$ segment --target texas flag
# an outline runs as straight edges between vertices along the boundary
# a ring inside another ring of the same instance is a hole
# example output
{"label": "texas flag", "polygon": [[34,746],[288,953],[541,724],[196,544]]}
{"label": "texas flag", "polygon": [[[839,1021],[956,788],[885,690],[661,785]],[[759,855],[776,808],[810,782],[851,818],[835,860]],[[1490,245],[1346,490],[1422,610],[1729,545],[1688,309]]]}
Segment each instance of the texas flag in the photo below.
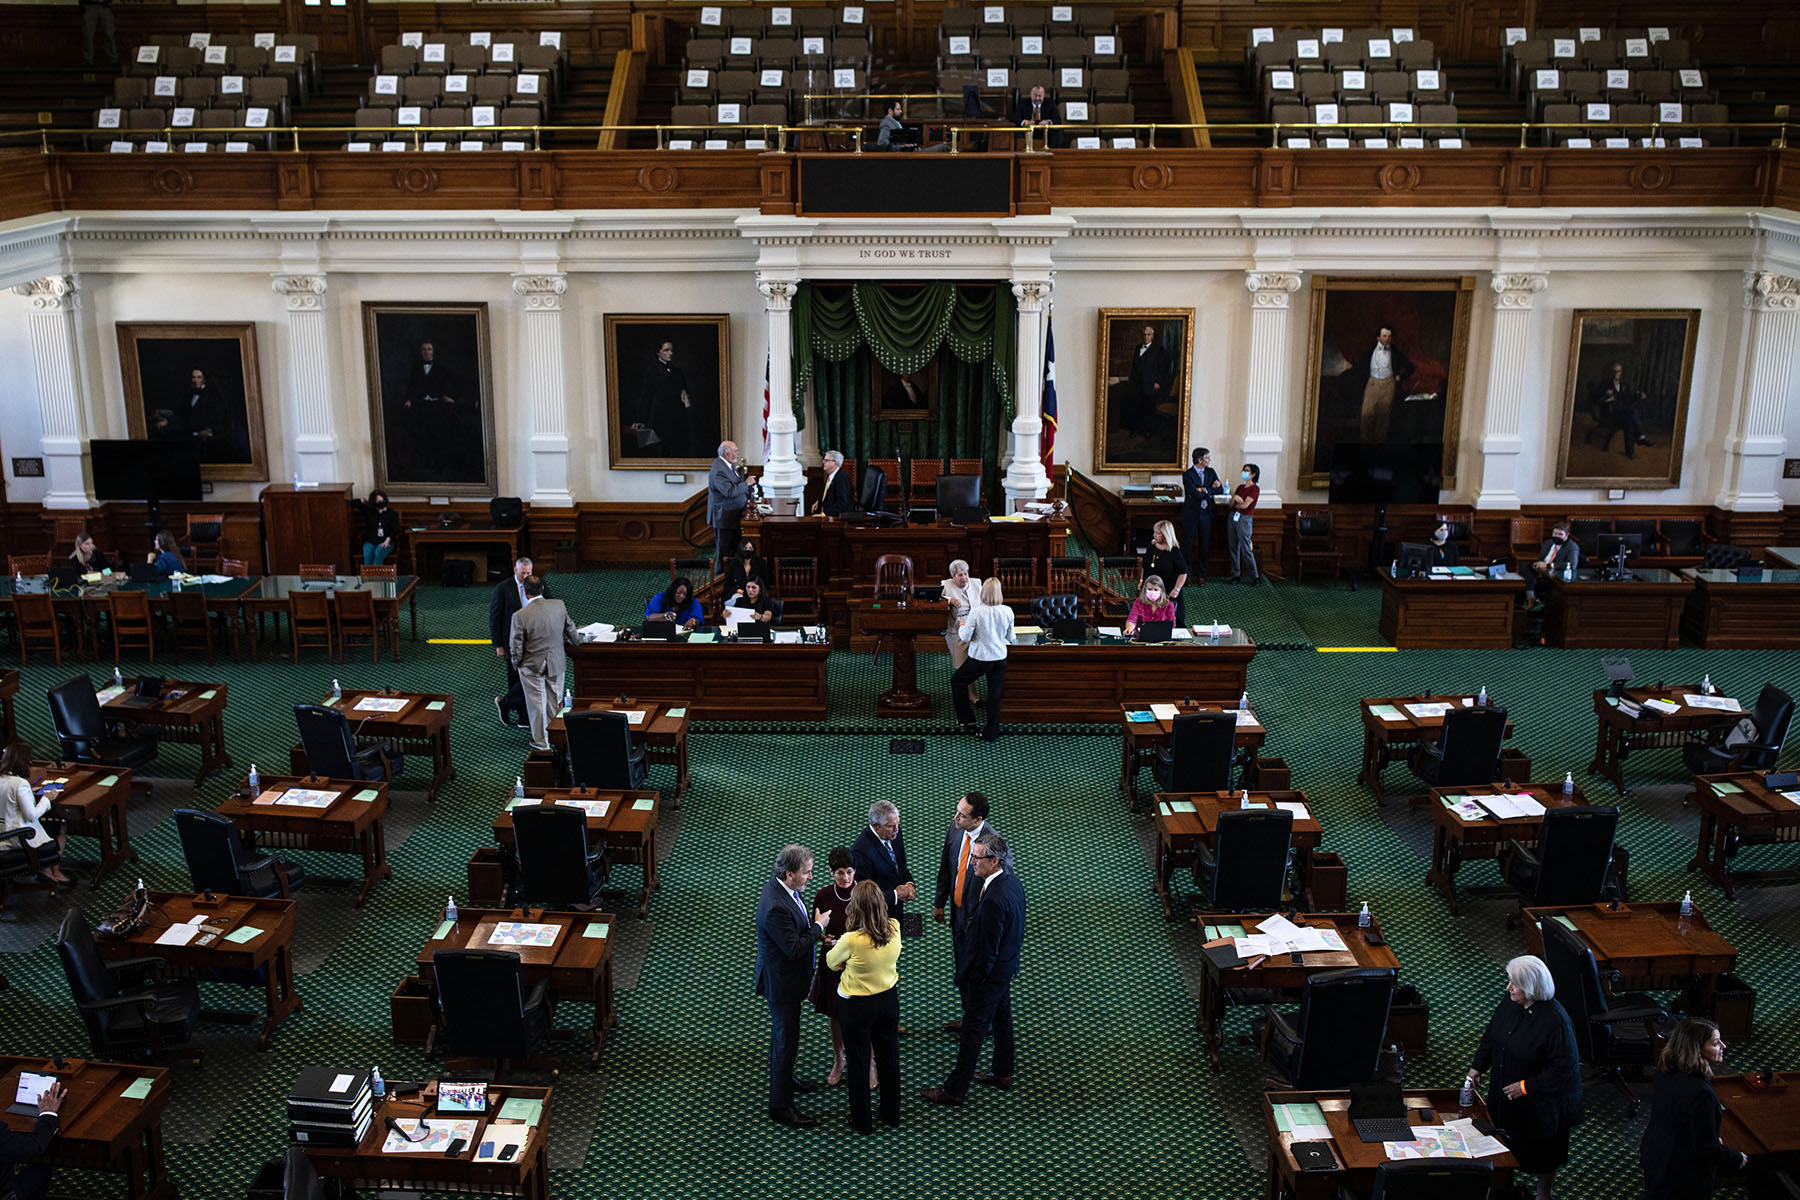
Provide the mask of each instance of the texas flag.
{"label": "texas flag", "polygon": [[1053,474],[1054,449],[1057,427],[1057,400],[1055,384],[1053,316],[1046,319],[1046,360],[1041,407],[1042,425],[1040,437],[1040,458],[1047,474]]}

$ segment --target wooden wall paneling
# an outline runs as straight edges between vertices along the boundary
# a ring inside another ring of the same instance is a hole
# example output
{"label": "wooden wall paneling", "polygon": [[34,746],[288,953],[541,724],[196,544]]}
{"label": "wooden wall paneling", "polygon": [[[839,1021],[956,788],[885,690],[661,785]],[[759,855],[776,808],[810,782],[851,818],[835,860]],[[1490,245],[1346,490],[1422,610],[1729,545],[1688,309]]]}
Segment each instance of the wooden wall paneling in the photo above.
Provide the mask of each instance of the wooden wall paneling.
{"label": "wooden wall paneling", "polygon": [[593,503],[578,505],[579,556],[582,563],[631,562],[651,562],[692,555],[696,550],[682,537],[682,521],[687,502],[656,504]]}
{"label": "wooden wall paneling", "polygon": [[217,152],[200,156],[177,153],[162,155],[71,154],[56,156],[66,182],[64,207],[97,209],[146,208],[161,210],[215,210],[268,209],[276,206],[276,155],[259,151],[233,157]]}
{"label": "wooden wall paneling", "polygon": [[40,153],[36,147],[10,150],[0,155],[0,220],[8,220],[52,210],[57,207],[58,199],[54,169],[55,159]]}
{"label": "wooden wall paneling", "polygon": [[556,152],[557,198],[562,208],[756,208],[762,196],[761,151],[737,150],[678,155],[653,151]]}

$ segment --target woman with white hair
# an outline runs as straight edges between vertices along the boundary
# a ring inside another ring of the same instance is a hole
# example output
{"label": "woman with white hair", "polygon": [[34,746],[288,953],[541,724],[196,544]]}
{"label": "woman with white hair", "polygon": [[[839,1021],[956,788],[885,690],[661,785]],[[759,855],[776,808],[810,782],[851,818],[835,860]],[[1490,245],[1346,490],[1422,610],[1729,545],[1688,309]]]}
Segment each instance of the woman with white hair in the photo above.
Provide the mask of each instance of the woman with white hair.
{"label": "woman with white hair", "polygon": [[[959,638],[959,627],[980,602],[982,580],[971,577],[969,565],[966,560],[956,559],[949,564],[949,577],[942,581],[943,594],[948,610],[948,622],[945,637],[953,671],[962,667],[968,656],[967,644]],[[977,705],[981,703],[972,684],[967,689],[971,702]]]}
{"label": "woman with white hair", "polygon": [[1507,996],[1497,1007],[1483,1035],[1467,1078],[1469,1087],[1479,1089],[1483,1075],[1492,1070],[1485,1099],[1491,1116],[1522,1169],[1537,1176],[1537,1200],[1551,1200],[1554,1174],[1567,1160],[1570,1128],[1582,1119],[1581,1073],[1573,1026],[1566,1012],[1554,998],[1555,985],[1543,960],[1526,954],[1507,963]]}

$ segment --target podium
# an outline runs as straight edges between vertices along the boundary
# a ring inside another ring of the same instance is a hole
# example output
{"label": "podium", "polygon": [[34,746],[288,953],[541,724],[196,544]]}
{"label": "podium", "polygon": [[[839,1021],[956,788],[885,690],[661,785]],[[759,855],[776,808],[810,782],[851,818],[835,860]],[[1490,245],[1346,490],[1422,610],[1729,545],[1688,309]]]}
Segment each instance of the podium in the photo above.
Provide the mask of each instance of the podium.
{"label": "podium", "polygon": [[324,483],[297,488],[291,484],[272,484],[264,488],[261,499],[265,544],[266,571],[270,574],[297,574],[300,562],[336,564],[338,574],[356,574],[357,554],[351,550],[349,532],[352,485],[348,483]]}

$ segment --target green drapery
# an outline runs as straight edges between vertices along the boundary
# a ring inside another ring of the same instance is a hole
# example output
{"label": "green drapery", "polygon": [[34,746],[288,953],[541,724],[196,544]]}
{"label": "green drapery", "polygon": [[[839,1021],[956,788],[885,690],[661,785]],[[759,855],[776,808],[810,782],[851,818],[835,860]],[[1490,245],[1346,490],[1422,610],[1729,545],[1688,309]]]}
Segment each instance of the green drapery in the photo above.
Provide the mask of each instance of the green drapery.
{"label": "green drapery", "polygon": [[947,359],[938,372],[938,418],[905,422],[872,420],[871,351],[862,345],[841,361],[820,359],[813,379],[820,445],[842,450],[848,458],[893,457],[907,459],[978,458],[985,464],[999,463],[1002,401],[987,363]]}

